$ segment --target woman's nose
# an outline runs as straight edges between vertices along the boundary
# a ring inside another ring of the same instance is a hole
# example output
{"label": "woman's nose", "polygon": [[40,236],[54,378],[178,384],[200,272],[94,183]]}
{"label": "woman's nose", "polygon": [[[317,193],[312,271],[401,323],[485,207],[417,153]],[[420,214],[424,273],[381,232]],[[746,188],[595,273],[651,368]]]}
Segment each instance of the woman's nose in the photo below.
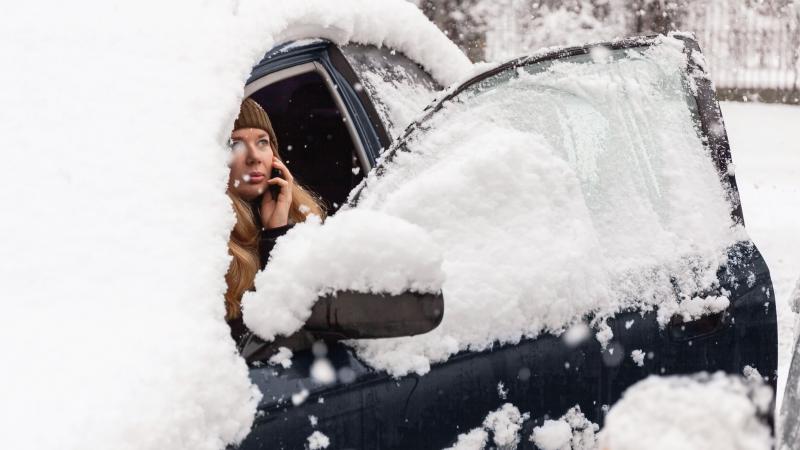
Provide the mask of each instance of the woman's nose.
{"label": "woman's nose", "polygon": [[246,163],[251,164],[260,162],[260,157],[256,148],[255,149],[255,144],[247,143]]}

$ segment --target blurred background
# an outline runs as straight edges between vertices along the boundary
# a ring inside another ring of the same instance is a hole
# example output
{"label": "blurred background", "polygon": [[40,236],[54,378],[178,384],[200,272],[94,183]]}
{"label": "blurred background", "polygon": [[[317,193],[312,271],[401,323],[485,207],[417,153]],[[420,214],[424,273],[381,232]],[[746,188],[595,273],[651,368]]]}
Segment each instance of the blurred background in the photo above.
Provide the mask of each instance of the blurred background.
{"label": "blurred background", "polygon": [[545,47],[581,44],[635,35],[681,31],[694,32],[707,59],[708,67],[721,99],[730,100],[800,104],[800,0],[481,0],[411,0],[475,61],[501,61],[532,53]]}

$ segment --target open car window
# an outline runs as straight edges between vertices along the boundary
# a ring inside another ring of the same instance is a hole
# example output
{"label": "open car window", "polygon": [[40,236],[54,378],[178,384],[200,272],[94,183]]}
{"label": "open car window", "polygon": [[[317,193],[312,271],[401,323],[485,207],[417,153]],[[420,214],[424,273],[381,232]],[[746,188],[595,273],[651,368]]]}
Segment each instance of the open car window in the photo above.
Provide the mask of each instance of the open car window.
{"label": "open car window", "polygon": [[367,158],[338,93],[332,87],[332,83],[324,69],[315,63],[305,63],[275,72],[253,81],[246,87],[246,94],[264,107],[273,123],[278,139],[279,151],[287,165],[299,181],[323,199],[330,213],[334,213],[345,201],[352,188],[359,183],[368,164]]}
{"label": "open car window", "polygon": [[392,138],[396,138],[410,123],[418,117],[426,106],[432,102],[436,94],[442,88],[422,68],[402,54],[391,49],[355,44],[349,44],[340,48],[343,54],[360,79],[361,87],[367,91]]}

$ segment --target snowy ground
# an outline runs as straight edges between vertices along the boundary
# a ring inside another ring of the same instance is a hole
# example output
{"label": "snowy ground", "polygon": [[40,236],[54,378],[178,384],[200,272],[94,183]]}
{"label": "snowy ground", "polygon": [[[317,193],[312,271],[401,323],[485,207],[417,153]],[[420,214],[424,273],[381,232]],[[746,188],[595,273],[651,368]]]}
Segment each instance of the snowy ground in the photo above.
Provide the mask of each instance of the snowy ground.
{"label": "snowy ground", "polygon": [[776,294],[779,325],[779,363],[778,404],[782,398],[783,388],[791,357],[792,342],[795,314],[790,310],[787,301],[795,282],[800,276],[800,210],[798,200],[800,193],[800,107],[783,105],[728,103],[722,103],[723,114],[730,140],[746,224],[749,234],[764,256],[770,269]]}

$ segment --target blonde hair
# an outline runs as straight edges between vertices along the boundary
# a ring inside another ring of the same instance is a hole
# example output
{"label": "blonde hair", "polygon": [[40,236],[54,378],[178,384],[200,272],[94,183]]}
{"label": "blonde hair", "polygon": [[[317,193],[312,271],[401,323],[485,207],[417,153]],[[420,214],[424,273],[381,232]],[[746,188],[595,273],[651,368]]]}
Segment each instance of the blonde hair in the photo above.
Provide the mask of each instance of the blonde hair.
{"label": "blonde hair", "polygon": [[[232,259],[225,277],[228,289],[225,295],[226,319],[231,320],[241,316],[241,299],[245,291],[252,289],[254,285],[254,278],[260,267],[260,258],[258,246],[261,229],[257,224],[255,214],[250,204],[229,188],[227,194],[231,199],[234,212],[236,216],[236,223],[231,232],[228,247]],[[314,214],[324,220],[326,211],[319,197],[303,187],[295,180],[292,186],[292,199],[289,215],[289,224],[298,223],[306,220],[307,215]],[[277,139],[270,123],[267,130],[274,155],[282,161],[278,153]]]}

